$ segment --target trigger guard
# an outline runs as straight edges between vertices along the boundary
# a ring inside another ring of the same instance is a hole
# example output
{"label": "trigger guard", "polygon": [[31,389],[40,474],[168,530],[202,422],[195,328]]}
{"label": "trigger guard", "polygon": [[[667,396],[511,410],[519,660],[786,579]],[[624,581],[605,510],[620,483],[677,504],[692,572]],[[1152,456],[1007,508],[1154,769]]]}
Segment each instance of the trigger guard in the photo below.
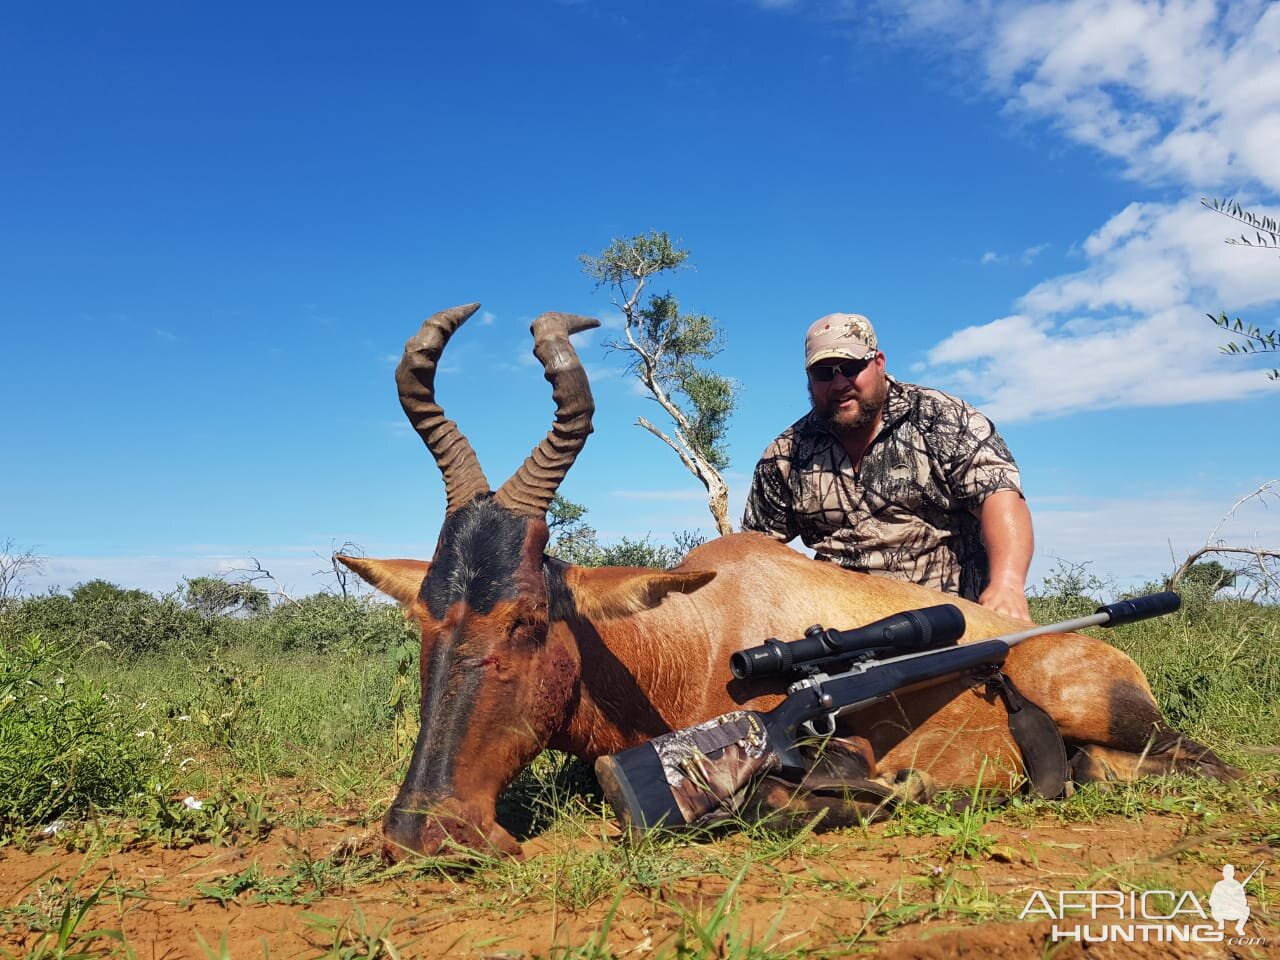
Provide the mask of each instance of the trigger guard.
{"label": "trigger guard", "polygon": [[[803,727],[816,738],[825,739],[834,735],[836,731],[836,721],[837,715],[834,711],[820,717],[804,722]],[[818,723],[825,719],[826,730],[819,729]]]}

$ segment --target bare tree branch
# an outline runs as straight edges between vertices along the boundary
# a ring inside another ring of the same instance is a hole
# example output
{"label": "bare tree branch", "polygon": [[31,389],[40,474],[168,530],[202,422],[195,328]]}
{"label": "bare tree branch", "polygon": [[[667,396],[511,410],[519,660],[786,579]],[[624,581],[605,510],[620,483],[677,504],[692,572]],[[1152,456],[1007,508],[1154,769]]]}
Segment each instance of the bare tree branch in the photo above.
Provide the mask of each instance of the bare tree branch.
{"label": "bare tree branch", "polygon": [[1189,554],[1176,569],[1169,582],[1169,589],[1176,590],[1188,571],[1203,557],[1208,554],[1243,555],[1251,557],[1254,563],[1238,572],[1247,576],[1257,585],[1254,596],[1267,596],[1280,595],[1280,550],[1249,546],[1228,545],[1217,537],[1222,528],[1245,502],[1256,499],[1266,508],[1268,498],[1280,500],[1279,480],[1269,480],[1252,492],[1238,499],[1215,526],[1206,540],[1205,545]]}
{"label": "bare tree branch", "polygon": [[701,479],[697,464],[686,450],[682,443],[679,443],[668,436],[644,417],[640,417],[636,420],[638,425],[644,428],[667,444],[673,450],[688,469]]}
{"label": "bare tree branch", "polygon": [[346,541],[339,546],[333,547],[326,558],[317,553],[317,557],[325,560],[327,565],[323,568],[314,572],[313,576],[322,577],[331,576],[336,583],[342,599],[348,599],[357,592],[361,581],[353,575],[352,571],[338,561],[337,557],[341,555],[359,557],[365,556],[365,551],[361,546],[350,541]]}
{"label": "bare tree branch", "polygon": [[255,583],[263,582],[271,584],[271,588],[265,591],[270,595],[284,602],[296,605],[299,601],[283,589],[278,581],[270,571],[263,567],[260,561],[254,557],[249,557],[252,567],[234,567],[228,570],[227,574],[241,574],[241,580],[246,583]]}
{"label": "bare tree branch", "polygon": [[20,552],[12,538],[6,538],[0,545],[0,607],[18,597],[28,576],[39,573],[43,568],[47,559],[35,553],[35,547],[29,547]]}

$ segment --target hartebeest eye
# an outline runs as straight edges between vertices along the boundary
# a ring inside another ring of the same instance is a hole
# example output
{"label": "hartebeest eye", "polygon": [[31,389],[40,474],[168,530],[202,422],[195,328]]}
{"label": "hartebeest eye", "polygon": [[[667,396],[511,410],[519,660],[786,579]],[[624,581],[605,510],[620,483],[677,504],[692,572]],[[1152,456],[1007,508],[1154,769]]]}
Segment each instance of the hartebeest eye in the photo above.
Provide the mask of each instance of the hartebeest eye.
{"label": "hartebeest eye", "polygon": [[508,636],[512,641],[523,644],[535,644],[540,642],[542,631],[546,625],[545,619],[538,616],[532,611],[518,613],[508,627]]}

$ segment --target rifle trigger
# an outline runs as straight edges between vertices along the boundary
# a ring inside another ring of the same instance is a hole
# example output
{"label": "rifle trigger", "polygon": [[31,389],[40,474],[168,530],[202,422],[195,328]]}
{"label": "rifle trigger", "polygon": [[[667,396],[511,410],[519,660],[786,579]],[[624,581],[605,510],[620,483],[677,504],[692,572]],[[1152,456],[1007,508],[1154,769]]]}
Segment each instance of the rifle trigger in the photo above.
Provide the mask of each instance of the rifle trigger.
{"label": "rifle trigger", "polygon": [[[830,713],[821,715],[803,723],[802,726],[807,729],[810,734],[816,738],[825,739],[830,737],[835,734],[837,713],[832,712]],[[820,719],[825,719],[825,729],[819,729],[818,723]]]}

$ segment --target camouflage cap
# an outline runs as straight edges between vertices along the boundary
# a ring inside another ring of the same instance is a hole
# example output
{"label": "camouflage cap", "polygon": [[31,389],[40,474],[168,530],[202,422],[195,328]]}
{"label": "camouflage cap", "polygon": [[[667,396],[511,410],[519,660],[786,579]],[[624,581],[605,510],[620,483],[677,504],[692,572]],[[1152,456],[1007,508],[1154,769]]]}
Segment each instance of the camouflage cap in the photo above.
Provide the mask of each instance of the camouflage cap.
{"label": "camouflage cap", "polygon": [[868,318],[860,314],[834,313],[825,316],[814,322],[808,330],[805,341],[806,369],[815,363],[827,359],[871,360],[878,352],[876,336]]}

